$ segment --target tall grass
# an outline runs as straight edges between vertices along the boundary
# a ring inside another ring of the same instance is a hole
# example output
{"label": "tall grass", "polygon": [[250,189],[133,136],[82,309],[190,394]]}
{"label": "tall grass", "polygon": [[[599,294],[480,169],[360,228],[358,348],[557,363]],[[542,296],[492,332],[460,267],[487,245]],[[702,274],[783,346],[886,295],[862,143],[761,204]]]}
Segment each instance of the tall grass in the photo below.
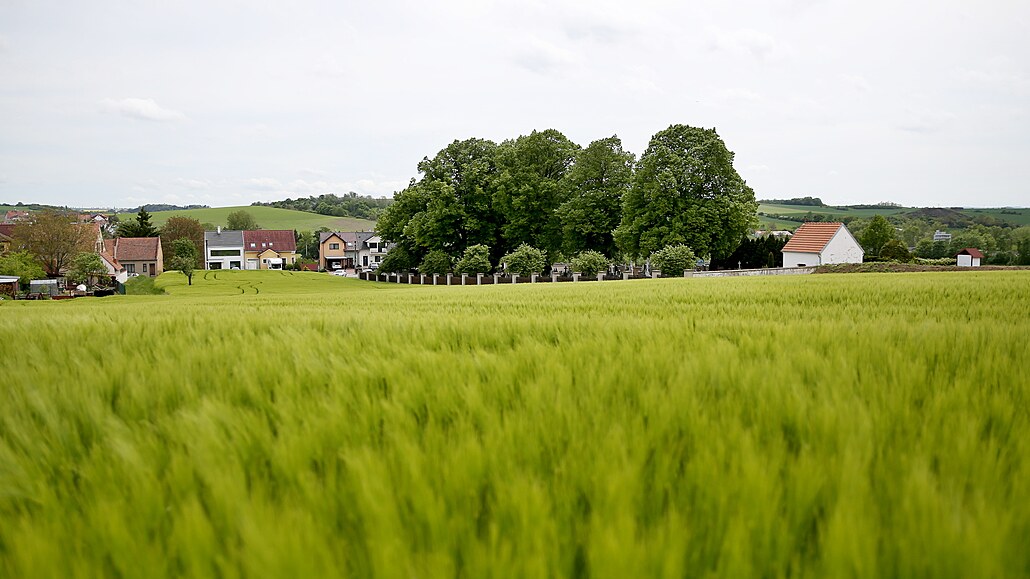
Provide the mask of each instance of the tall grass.
{"label": "tall grass", "polygon": [[1009,577],[1030,575],[1030,423],[1025,362],[1030,356],[1030,275],[1026,272],[739,278],[471,287],[410,287],[291,272],[200,272],[189,288],[180,274],[165,274],[158,282],[170,295],[0,305],[0,377],[0,576],[447,577],[636,576]]}

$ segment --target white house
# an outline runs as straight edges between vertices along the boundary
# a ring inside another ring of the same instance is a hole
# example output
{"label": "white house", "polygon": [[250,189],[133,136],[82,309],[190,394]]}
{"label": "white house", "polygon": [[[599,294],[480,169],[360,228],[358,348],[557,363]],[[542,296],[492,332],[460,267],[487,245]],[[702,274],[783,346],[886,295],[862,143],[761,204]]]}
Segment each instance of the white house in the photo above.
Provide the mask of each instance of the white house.
{"label": "white house", "polygon": [[211,270],[220,269],[243,269],[244,261],[244,236],[242,231],[236,230],[224,230],[219,226],[216,231],[206,231],[204,237],[204,249],[205,269]]}
{"label": "white house", "polygon": [[797,267],[847,263],[862,263],[864,255],[862,247],[842,222],[808,222],[801,225],[782,249],[784,267]]}
{"label": "white house", "polygon": [[981,260],[984,256],[977,248],[965,248],[957,254],[957,266],[964,267],[979,267],[981,264]]}

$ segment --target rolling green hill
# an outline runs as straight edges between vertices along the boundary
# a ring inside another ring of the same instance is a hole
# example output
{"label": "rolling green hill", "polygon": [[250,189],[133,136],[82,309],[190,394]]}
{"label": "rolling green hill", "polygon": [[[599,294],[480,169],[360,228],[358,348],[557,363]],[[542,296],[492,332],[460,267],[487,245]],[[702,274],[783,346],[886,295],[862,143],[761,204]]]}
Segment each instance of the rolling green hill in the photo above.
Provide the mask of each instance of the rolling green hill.
{"label": "rolling green hill", "polygon": [[[343,217],[335,217],[306,212],[259,206],[239,206],[188,210],[152,212],[152,223],[158,226],[163,225],[171,216],[184,216],[196,218],[202,223],[209,223],[216,226],[225,226],[228,214],[235,211],[244,210],[250,213],[262,229],[292,229],[300,231],[312,231],[321,227],[326,227],[332,230],[357,231],[374,229],[375,221]],[[119,218],[123,220],[135,218],[134,213],[120,213]]]}
{"label": "rolling green hill", "polygon": [[[1030,225],[1030,209],[992,208],[970,208],[958,209],[936,208],[895,207],[857,208],[842,206],[806,206],[770,204],[760,203],[758,220],[762,224],[773,223],[777,228],[794,229],[800,224],[800,219],[807,213],[826,215],[838,218],[860,218],[865,219],[878,215],[891,216],[913,214],[912,217],[933,218],[947,223],[950,218],[965,218],[972,220],[978,217],[989,216],[1016,226]],[[770,215],[782,217],[797,217],[799,221],[770,217]]]}

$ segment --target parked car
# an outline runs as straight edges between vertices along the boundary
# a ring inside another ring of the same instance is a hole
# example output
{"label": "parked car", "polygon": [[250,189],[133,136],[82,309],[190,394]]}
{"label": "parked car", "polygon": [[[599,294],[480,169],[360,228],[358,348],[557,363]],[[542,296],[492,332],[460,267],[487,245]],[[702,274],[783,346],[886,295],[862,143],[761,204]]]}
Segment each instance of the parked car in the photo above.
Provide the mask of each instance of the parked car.
{"label": "parked car", "polygon": [[329,271],[330,275],[339,276],[347,276],[347,271],[344,269],[338,269],[330,272]]}

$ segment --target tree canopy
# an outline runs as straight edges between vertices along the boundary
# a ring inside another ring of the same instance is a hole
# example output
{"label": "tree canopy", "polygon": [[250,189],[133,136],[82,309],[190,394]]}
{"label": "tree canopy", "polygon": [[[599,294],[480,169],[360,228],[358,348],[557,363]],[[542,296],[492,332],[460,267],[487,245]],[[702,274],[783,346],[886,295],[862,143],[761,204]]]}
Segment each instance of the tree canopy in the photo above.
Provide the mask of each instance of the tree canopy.
{"label": "tree canopy", "polygon": [[620,249],[630,256],[637,257],[647,255],[669,245],[685,244],[698,254],[722,257],[731,254],[743,236],[754,225],[757,208],[754,193],[732,166],[733,155],[714,130],[678,125],[673,125],[655,135],[638,163],[632,186],[624,199],[622,220],[615,237]]}
{"label": "tree canopy", "polygon": [[618,136],[596,140],[584,149],[553,128],[497,143],[481,139],[455,141],[417,165],[421,176],[395,195],[394,202],[384,210],[377,224],[377,233],[403,250],[405,263],[422,263],[429,253],[438,250],[457,262],[469,247],[482,245],[490,248],[489,262],[496,263],[525,243],[542,251],[547,262],[593,250],[612,260],[622,251],[629,257],[643,257],[671,243],[686,243],[702,254],[729,255],[752,224],[757,207],[753,193],[732,167],[733,156],[714,131],[675,125],[655,136],[645,156],[634,166],[634,155],[624,150]]}
{"label": "tree canopy", "polygon": [[194,245],[195,253],[195,267],[202,267],[202,261],[201,255],[204,245],[204,227],[197,218],[181,216],[174,216],[169,218],[160,231],[162,250],[164,255],[174,255],[173,242],[180,239],[187,239]]}
{"label": "tree canopy", "polygon": [[198,252],[192,240],[186,237],[182,237],[171,241],[172,256],[169,262],[169,269],[178,270],[186,276],[188,281],[188,285],[192,285],[192,279],[195,266],[198,259]]}
{"label": "tree canopy", "polygon": [[126,220],[119,223],[116,230],[118,237],[140,238],[141,237],[158,237],[158,232],[151,222],[151,214],[147,211],[145,207],[141,207],[135,219]]}
{"label": "tree canopy", "polygon": [[92,225],[78,222],[76,213],[62,210],[48,209],[33,213],[30,220],[15,227],[14,233],[15,245],[26,250],[36,258],[48,276],[55,277],[61,274],[77,254],[92,249],[96,241],[97,232]]}
{"label": "tree canopy", "polygon": [[634,155],[623,150],[621,141],[616,135],[608,138],[595,141],[577,153],[575,163],[565,176],[565,184],[569,191],[568,198],[556,210],[561,225],[562,243],[561,248],[566,255],[574,255],[584,251],[592,250],[614,257],[616,250],[613,233],[620,223],[624,193],[629,189],[632,180]]}
{"label": "tree canopy", "polygon": [[260,228],[252,214],[245,210],[239,210],[228,213],[227,217],[227,228],[230,230],[238,230],[243,231],[256,230]]}

